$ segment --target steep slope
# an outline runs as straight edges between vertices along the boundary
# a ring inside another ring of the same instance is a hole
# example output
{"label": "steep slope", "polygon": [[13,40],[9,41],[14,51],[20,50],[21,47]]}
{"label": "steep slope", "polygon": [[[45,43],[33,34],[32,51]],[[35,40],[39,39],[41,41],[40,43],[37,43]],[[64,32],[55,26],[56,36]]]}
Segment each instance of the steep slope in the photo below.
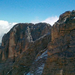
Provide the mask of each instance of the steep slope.
{"label": "steep slope", "polygon": [[48,56],[45,67],[44,68],[43,75],[75,75],[75,11],[73,10],[72,12],[68,11],[64,13],[61,15],[60,16],[59,20],[54,24],[51,30],[51,41],[48,45]]}
{"label": "steep slope", "polygon": [[36,56],[40,51],[45,49],[46,47],[47,49],[47,44],[49,43],[51,39],[50,36],[51,38],[51,32],[50,34],[51,28],[51,26],[50,25],[45,23],[41,23],[35,24],[36,25],[29,23],[27,23],[23,24],[25,23],[22,23],[15,25],[8,33],[4,35],[2,41],[2,45],[0,49],[0,63],[1,61],[0,65],[1,69],[0,67],[0,75],[12,75],[10,74],[15,75],[23,75],[24,73],[28,73],[31,65],[33,62]]}
{"label": "steep slope", "polygon": [[5,56],[4,61],[6,58],[10,58],[16,56],[17,56],[22,52],[26,50],[28,48],[29,44],[35,41],[40,38],[40,37],[48,34],[50,29],[50,25],[49,27],[46,23],[40,23],[35,25],[30,23],[31,24],[18,24],[13,27],[8,33],[3,36],[2,43],[2,47],[4,47],[6,51],[5,52],[6,55],[9,55],[7,56]]}

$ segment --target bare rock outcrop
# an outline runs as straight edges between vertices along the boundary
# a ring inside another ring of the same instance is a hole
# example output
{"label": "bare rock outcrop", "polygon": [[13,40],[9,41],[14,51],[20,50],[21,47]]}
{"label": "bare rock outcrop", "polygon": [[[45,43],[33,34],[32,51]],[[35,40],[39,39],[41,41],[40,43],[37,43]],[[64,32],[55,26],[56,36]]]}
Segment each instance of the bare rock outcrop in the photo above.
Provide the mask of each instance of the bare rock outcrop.
{"label": "bare rock outcrop", "polygon": [[74,75],[75,73],[75,66],[74,68],[75,64],[74,61],[75,63],[75,11],[69,12],[70,11],[66,12],[60,16],[59,20],[53,25],[51,32],[51,41],[48,45],[48,56],[44,70],[43,75]]}
{"label": "bare rock outcrop", "polygon": [[[44,23],[40,23],[33,25],[35,24],[29,23],[24,23],[26,24],[22,23],[18,23],[20,24],[15,25],[8,33],[4,35],[2,41],[2,46],[0,46],[4,48],[3,49],[1,48],[0,52],[0,56],[1,60],[0,58],[0,63],[4,63],[5,66],[2,66],[1,69],[0,74],[3,75],[7,75],[5,74],[9,75],[11,74],[14,75],[23,75],[24,73],[28,73],[31,65],[35,58],[38,53],[42,50],[46,48],[47,48],[47,44],[50,42],[51,38],[50,39],[51,35],[51,26],[48,24]],[[19,70],[23,69],[22,70],[22,71]],[[10,67],[7,67],[8,66]]]}

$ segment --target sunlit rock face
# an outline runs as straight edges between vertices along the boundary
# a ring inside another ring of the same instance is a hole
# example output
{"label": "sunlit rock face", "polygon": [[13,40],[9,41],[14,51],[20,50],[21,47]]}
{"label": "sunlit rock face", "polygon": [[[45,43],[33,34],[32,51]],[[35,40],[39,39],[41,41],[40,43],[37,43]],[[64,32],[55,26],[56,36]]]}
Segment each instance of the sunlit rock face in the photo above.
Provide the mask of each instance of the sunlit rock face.
{"label": "sunlit rock face", "polygon": [[74,61],[75,63],[75,11],[70,12],[69,10],[68,12],[66,12],[61,15],[60,16],[59,20],[54,24],[51,30],[51,41],[48,45],[48,56],[44,69],[43,75],[74,75],[75,73],[75,66],[74,68],[75,64]]}

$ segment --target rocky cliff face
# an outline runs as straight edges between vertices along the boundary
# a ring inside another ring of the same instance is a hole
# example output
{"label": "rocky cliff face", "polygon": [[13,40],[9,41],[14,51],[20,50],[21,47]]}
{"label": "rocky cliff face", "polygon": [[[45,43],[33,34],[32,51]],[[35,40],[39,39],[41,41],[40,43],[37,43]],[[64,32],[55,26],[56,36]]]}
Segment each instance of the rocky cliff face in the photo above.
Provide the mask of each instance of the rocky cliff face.
{"label": "rocky cliff face", "polygon": [[34,43],[34,42],[42,37],[47,35],[51,33],[49,32],[51,27],[48,25],[44,23],[42,23],[44,24],[40,23],[35,25],[33,24],[18,24],[13,27],[8,33],[3,36],[2,43],[2,47],[4,47],[6,51],[5,52],[7,56],[8,54],[7,58],[6,55],[4,59],[9,58],[13,58],[15,55],[15,57],[22,53],[24,51],[28,48],[30,43]]}
{"label": "rocky cliff face", "polygon": [[51,41],[48,45],[48,56],[45,67],[44,68],[43,75],[74,75],[75,73],[75,66],[74,68],[75,64],[74,61],[75,63],[75,11],[69,12],[71,11],[68,11],[66,12],[61,15],[60,15],[59,19],[53,26],[51,30]]}
{"label": "rocky cliff face", "polygon": [[1,72],[0,72],[1,74],[0,75],[7,75],[5,74],[10,75],[10,74],[15,75],[20,75],[27,74],[29,71],[31,65],[35,59],[36,55],[41,51],[47,48],[47,44],[50,42],[51,38],[50,39],[51,35],[51,27],[50,25],[45,23],[41,23],[35,24],[36,25],[29,23],[27,23],[23,24],[25,23],[21,23],[16,25],[8,32],[8,33],[3,36],[1,49],[0,50],[0,58],[1,66],[0,64],[1,68],[0,67]]}
{"label": "rocky cliff face", "polygon": [[75,11],[73,10],[72,12],[68,11],[60,15],[59,19],[52,27],[48,24],[44,23],[40,23],[33,25],[35,24],[29,23],[20,23],[14,26],[8,33],[3,36],[2,42],[2,46],[0,46],[0,75],[75,75],[75,42]]}

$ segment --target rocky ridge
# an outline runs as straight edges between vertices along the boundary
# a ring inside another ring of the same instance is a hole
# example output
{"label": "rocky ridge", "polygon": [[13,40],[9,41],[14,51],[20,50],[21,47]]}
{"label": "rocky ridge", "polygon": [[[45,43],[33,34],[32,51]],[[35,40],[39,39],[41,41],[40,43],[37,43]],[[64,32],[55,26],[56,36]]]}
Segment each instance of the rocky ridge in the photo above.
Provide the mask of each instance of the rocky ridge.
{"label": "rocky ridge", "polygon": [[46,48],[47,48],[47,44],[49,43],[51,38],[50,39],[51,34],[50,31],[51,33],[50,29],[51,31],[51,26],[48,24],[44,23],[40,23],[33,25],[35,24],[29,23],[20,23],[16,25],[8,32],[8,33],[4,35],[2,40],[2,44],[1,48],[2,47],[0,51],[0,61],[1,65],[0,66],[1,66],[0,71],[0,75],[10,75],[12,71],[12,75],[20,75],[27,74],[29,71],[31,65],[35,59],[35,58],[38,53]]}
{"label": "rocky ridge", "polygon": [[14,26],[8,33],[3,36],[2,42],[2,46],[0,46],[0,75],[74,75],[75,73],[75,40],[75,12],[74,9],[71,13],[71,11],[68,11],[60,15],[59,19],[52,27],[48,24],[44,23],[40,23],[33,25],[35,24],[29,23],[20,23]]}
{"label": "rocky ridge", "polygon": [[72,12],[68,11],[64,13],[61,15],[60,14],[59,20],[55,23],[51,29],[51,41],[48,45],[48,57],[44,68],[43,75],[74,75],[75,73],[75,62],[74,64],[75,60],[75,11],[73,10]]}

